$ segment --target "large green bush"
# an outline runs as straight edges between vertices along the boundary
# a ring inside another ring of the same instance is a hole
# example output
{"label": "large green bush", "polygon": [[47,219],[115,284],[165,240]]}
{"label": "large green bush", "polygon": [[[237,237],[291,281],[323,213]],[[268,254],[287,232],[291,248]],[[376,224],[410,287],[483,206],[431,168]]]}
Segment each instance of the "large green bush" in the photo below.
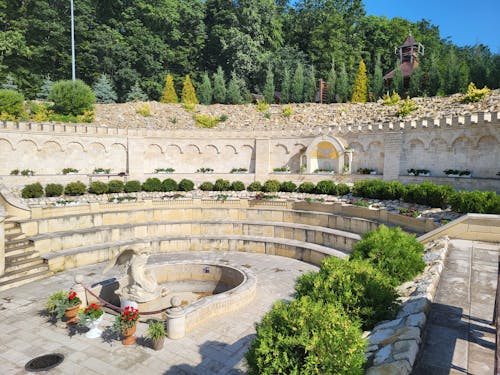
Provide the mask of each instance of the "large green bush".
{"label": "large green bush", "polygon": [[91,183],[88,190],[89,190],[89,193],[95,194],[99,195],[104,194],[108,192],[108,185],[105,183],[101,181],[95,181]]}
{"label": "large green bush", "polygon": [[213,190],[216,191],[226,191],[230,190],[230,188],[231,184],[229,180],[221,179],[217,179],[214,184]]}
{"label": "large green bush", "polygon": [[148,178],[142,185],[142,190],[148,192],[158,192],[162,191],[162,182],[157,178]]}
{"label": "large green bush", "polygon": [[411,235],[404,232],[398,227],[393,227],[389,228],[381,224],[377,230],[363,234],[362,240],[355,245],[351,254],[350,259],[368,259],[375,267],[384,272],[392,279],[394,285],[398,285],[405,281],[411,280],[415,276],[424,270],[425,264],[422,258],[424,246],[416,240],[415,235]]}
{"label": "large green bush", "polygon": [[318,194],[324,194],[335,195],[336,193],[335,183],[333,181],[329,180],[322,180],[317,183],[314,191]]}
{"label": "large green bush", "polygon": [[346,374],[352,375],[363,374],[363,365],[365,361],[364,353],[366,345],[365,340],[361,336],[361,330],[358,323],[350,319],[340,306],[323,304],[318,302],[313,302],[308,296],[289,302],[279,301],[273,307],[256,326],[257,337],[252,343],[246,357],[248,364],[248,374],[253,375],[288,374],[292,375],[327,374],[341,375]]}
{"label": "large green bush", "polygon": [[396,181],[387,182],[380,180],[362,180],[355,182],[352,191],[355,196],[368,198],[375,199],[397,199],[401,198],[406,188],[400,183]]}
{"label": "large green bush", "polygon": [[439,185],[428,182],[423,182],[421,185],[411,184],[406,185],[403,196],[405,202],[427,205],[434,207],[446,208],[452,195],[455,191],[451,185]]}
{"label": "large green bush", "polygon": [[348,185],[344,183],[341,183],[336,185],[336,195],[341,196],[349,194],[351,190],[349,186]]}
{"label": "large green bush", "polygon": [[48,197],[54,197],[63,195],[64,189],[63,185],[59,184],[47,184],[45,188],[45,196]]}
{"label": "large green bush", "polygon": [[24,113],[24,96],[20,93],[14,90],[6,89],[2,89],[0,92],[0,114],[3,118],[5,115],[10,116],[16,119],[20,118]]}
{"label": "large green bush", "polygon": [[267,192],[278,192],[280,188],[281,185],[279,181],[275,180],[267,180],[264,184],[262,188],[262,191]]}
{"label": "large green bush", "polygon": [[310,193],[314,192],[315,187],[314,183],[310,182],[304,182],[300,184],[298,188],[298,191],[302,193]]}
{"label": "large green bush", "polygon": [[54,102],[53,109],[56,113],[66,115],[71,115],[75,116],[82,115],[87,111],[92,110],[96,99],[92,89],[80,80],[73,81],[68,80],[66,81],[59,81],[53,84],[50,91],[49,98],[50,101]]}
{"label": "large green bush", "polygon": [[459,212],[466,213],[500,214],[500,196],[494,192],[478,191],[458,191],[450,196],[449,201],[453,210]]}
{"label": "large green bush", "polygon": [[188,179],[182,179],[179,183],[179,190],[182,191],[192,191],[194,188],[194,182]]}
{"label": "large green bush", "polygon": [[166,192],[177,191],[178,189],[178,185],[176,181],[171,178],[166,178],[162,183],[162,191]]}
{"label": "large green bush", "polygon": [[120,193],[124,191],[125,184],[122,181],[118,180],[110,180],[108,184],[108,193]]}
{"label": "large green bush", "polygon": [[259,181],[255,181],[251,183],[247,186],[247,191],[252,192],[257,192],[262,191],[262,185]]}
{"label": "large green bush", "polygon": [[214,188],[213,183],[206,181],[199,185],[199,189],[203,191],[213,191]]}
{"label": "large green bush", "polygon": [[65,191],[65,195],[76,196],[82,195],[85,194],[86,190],[86,185],[83,183],[79,181],[75,182],[74,182],[67,184],[64,190]]}
{"label": "large green bush", "polygon": [[295,192],[297,188],[297,186],[294,182],[290,181],[285,181],[281,183],[280,187],[280,191],[283,192]]}
{"label": "large green bush", "polygon": [[304,274],[297,280],[296,289],[296,297],[309,296],[314,301],[318,301],[328,304],[340,303],[348,314],[359,318],[365,330],[372,328],[377,322],[394,318],[398,306],[396,302],[398,296],[392,284],[392,280],[382,272],[374,268],[369,262],[362,260],[345,261],[334,257],[329,257],[323,261],[319,272],[309,272]]}
{"label": "large green bush", "polygon": [[27,199],[28,198],[38,198],[43,196],[44,192],[44,190],[41,184],[37,182],[38,183],[29,184],[24,186],[21,193],[23,198]]}
{"label": "large green bush", "polygon": [[233,181],[230,189],[233,191],[241,191],[245,190],[245,186],[243,182],[239,181]]}
{"label": "large green bush", "polygon": [[127,182],[126,182],[124,187],[124,191],[127,193],[140,192],[142,187],[140,181],[136,180],[132,180]]}

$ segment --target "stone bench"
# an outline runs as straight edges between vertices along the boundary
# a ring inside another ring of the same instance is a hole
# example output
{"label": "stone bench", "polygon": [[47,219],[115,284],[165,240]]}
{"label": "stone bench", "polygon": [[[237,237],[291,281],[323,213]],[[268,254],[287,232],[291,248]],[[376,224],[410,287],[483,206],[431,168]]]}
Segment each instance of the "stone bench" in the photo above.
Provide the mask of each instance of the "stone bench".
{"label": "stone bench", "polygon": [[139,244],[145,244],[151,247],[152,253],[162,253],[188,251],[235,251],[250,252],[289,257],[319,266],[325,257],[334,256],[345,259],[348,255],[348,251],[342,251],[328,247],[295,240],[280,238],[238,235],[183,235],[181,236],[165,236],[101,243],[97,245],[77,247],[56,252],[41,255],[47,262],[51,271],[58,271],[93,264],[110,260],[117,252]]}

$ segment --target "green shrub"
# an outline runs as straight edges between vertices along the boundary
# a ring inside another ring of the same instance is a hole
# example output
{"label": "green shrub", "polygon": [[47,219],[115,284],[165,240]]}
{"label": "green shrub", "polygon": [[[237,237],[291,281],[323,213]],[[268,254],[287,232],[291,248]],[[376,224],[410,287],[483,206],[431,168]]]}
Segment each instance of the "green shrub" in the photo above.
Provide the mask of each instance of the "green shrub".
{"label": "green shrub", "polygon": [[354,196],[375,199],[399,199],[403,194],[405,187],[400,183],[396,181],[387,182],[380,180],[361,180],[355,182],[352,191]]}
{"label": "green shrub", "polygon": [[294,112],[292,107],[289,105],[285,105],[282,109],[282,116],[286,118],[287,118],[293,115]]}
{"label": "green shrub", "polygon": [[415,101],[407,97],[407,98],[401,105],[397,112],[396,111],[396,116],[401,117],[405,117],[411,113],[419,108],[416,104]]}
{"label": "green shrub", "polygon": [[363,365],[365,361],[364,353],[366,345],[365,341],[361,336],[361,330],[358,323],[349,319],[346,313],[337,305],[324,305],[317,302],[312,302],[307,296],[290,302],[278,301],[273,307],[256,326],[256,337],[245,356],[247,360],[249,369],[249,375],[294,374],[308,375],[313,374],[321,374],[352,375],[363,374]]}
{"label": "green shrub", "polygon": [[162,191],[162,185],[161,181],[157,178],[148,178],[142,185],[142,190],[148,192],[158,192]]}
{"label": "green shrub", "polygon": [[136,113],[139,114],[144,117],[150,117],[151,115],[151,108],[149,104],[150,103],[142,103],[140,107],[136,109]]}
{"label": "green shrub", "polygon": [[124,187],[124,191],[127,193],[140,192],[142,187],[141,182],[136,180],[132,180],[127,182],[126,182]]}
{"label": "green shrub", "polygon": [[195,123],[198,127],[203,128],[213,128],[217,126],[221,118],[217,117],[213,117],[206,115],[202,114],[198,114],[194,116]]}
{"label": "green shrub", "polygon": [[37,182],[32,184],[25,185],[23,189],[22,190],[22,198],[38,198],[43,196],[44,192],[44,190],[41,184]]}
{"label": "green shrub", "polygon": [[64,188],[65,195],[76,196],[82,195],[85,194],[86,190],[86,185],[83,183],[79,181],[75,182],[73,182],[66,185],[65,190]]}
{"label": "green shrub", "polygon": [[388,91],[383,97],[384,105],[388,105],[390,106],[395,105],[399,103],[401,98],[400,98],[399,94],[395,91],[394,90],[391,96]]}
{"label": "green shrub", "polygon": [[341,183],[336,185],[336,195],[341,196],[349,194],[351,190],[349,186],[347,184]]}
{"label": "green shrub", "polygon": [[315,193],[320,194],[325,194],[334,195],[336,194],[336,190],[334,182],[330,180],[323,180],[318,182],[315,188]]}
{"label": "green shrub", "polygon": [[179,183],[179,191],[192,191],[194,188],[194,184],[191,180],[187,179],[182,179]]}
{"label": "green shrub", "polygon": [[118,180],[113,180],[108,182],[108,192],[111,193],[120,193],[124,191],[124,187],[125,185],[122,181]]}
{"label": "green shrub", "polygon": [[262,188],[262,191],[267,192],[277,192],[280,190],[280,186],[281,186],[280,182],[276,180],[269,180],[265,182]]}
{"label": "green shrub", "polygon": [[397,300],[398,296],[388,276],[373,267],[369,262],[362,260],[345,261],[334,257],[328,257],[322,263],[319,272],[308,272],[299,277],[296,284],[296,299],[307,295],[314,301],[330,304],[340,303],[348,315],[358,317],[362,324],[363,329],[369,330],[379,321],[393,319],[398,310]]}
{"label": "green shrub", "polygon": [[414,184],[406,184],[404,191],[403,198],[405,202],[426,205],[434,207],[446,208],[452,195],[454,194],[454,188],[450,185],[439,185],[428,182],[424,182],[420,185]]}
{"label": "green shrub", "polygon": [[284,181],[286,182],[282,182],[280,185],[279,191],[284,192],[295,192],[297,188],[297,185],[291,181]]}
{"label": "green shrub", "polygon": [[300,184],[298,188],[298,191],[302,193],[310,193],[314,192],[315,187],[314,183],[310,182],[304,182]]}
{"label": "green shrub", "polygon": [[486,86],[481,89],[477,89],[477,88],[473,82],[471,82],[468,86],[466,94],[462,97],[462,102],[465,103],[470,103],[477,102],[483,99],[489,94],[490,90]]}
{"label": "green shrub", "polygon": [[23,116],[24,112],[24,96],[20,93],[14,90],[6,89],[2,89],[0,92],[0,115],[6,119],[10,119],[6,116],[12,116],[12,119],[18,119]]}
{"label": "green shrub", "polygon": [[99,195],[104,194],[108,192],[108,186],[106,183],[99,181],[95,181],[91,183],[88,190],[89,192],[90,193]]}
{"label": "green shrub", "polygon": [[245,190],[245,186],[243,182],[239,181],[235,181],[233,182],[232,182],[230,190],[235,191],[241,191]]}
{"label": "green shrub", "polygon": [[257,110],[260,112],[264,112],[268,110],[270,106],[265,100],[266,99],[261,99],[263,100],[257,100]]}
{"label": "green shrub", "polygon": [[63,194],[64,190],[64,189],[63,185],[59,184],[47,184],[45,188],[45,196],[47,197],[51,197],[60,196]]}
{"label": "green shrub", "polygon": [[50,101],[54,102],[53,108],[56,113],[66,115],[72,115],[76,116],[83,115],[86,111],[90,111],[93,109],[93,105],[95,101],[95,96],[90,87],[80,80],[73,81],[69,80],[65,81],[59,81],[53,84],[50,91],[49,98]]}
{"label": "green shrub", "polygon": [[199,189],[203,191],[212,191],[214,190],[214,186],[213,183],[207,181],[200,184]]}
{"label": "green shrub", "polygon": [[166,192],[177,191],[178,189],[178,185],[176,181],[171,178],[168,178],[164,180],[161,185],[162,191]]}
{"label": "green shrub", "polygon": [[449,201],[453,210],[462,213],[472,213],[495,214],[500,214],[500,196],[494,192],[478,191],[473,191],[469,192],[465,191],[458,191],[450,196]]}
{"label": "green shrub", "polygon": [[221,179],[217,179],[215,183],[214,184],[214,188],[213,186],[214,191],[226,191],[230,190],[230,188],[231,184],[229,180]]}
{"label": "green shrub", "polygon": [[416,240],[415,235],[411,235],[404,232],[398,227],[389,228],[381,224],[377,230],[363,234],[362,240],[355,245],[351,254],[350,259],[367,259],[378,269],[386,273],[393,281],[393,285],[398,285],[405,281],[411,280],[415,276],[424,270],[425,264],[422,258],[424,249],[423,245]]}
{"label": "green shrub", "polygon": [[257,192],[262,191],[262,185],[259,181],[255,181],[251,183],[247,186],[247,191],[252,192]]}

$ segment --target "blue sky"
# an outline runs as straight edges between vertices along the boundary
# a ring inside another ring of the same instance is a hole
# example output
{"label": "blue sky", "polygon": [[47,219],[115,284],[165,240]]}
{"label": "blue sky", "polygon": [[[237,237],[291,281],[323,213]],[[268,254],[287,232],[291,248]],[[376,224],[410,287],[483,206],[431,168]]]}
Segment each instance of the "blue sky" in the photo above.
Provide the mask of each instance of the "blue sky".
{"label": "blue sky", "polygon": [[367,15],[387,16],[389,18],[398,17],[405,18],[411,21],[417,21],[425,18],[435,25],[439,26],[440,34],[442,38],[450,37],[451,41],[458,46],[471,45],[481,43],[489,46],[493,53],[500,53],[500,0],[477,0],[473,1],[457,0],[412,0],[408,1],[394,0],[364,0],[365,7]]}

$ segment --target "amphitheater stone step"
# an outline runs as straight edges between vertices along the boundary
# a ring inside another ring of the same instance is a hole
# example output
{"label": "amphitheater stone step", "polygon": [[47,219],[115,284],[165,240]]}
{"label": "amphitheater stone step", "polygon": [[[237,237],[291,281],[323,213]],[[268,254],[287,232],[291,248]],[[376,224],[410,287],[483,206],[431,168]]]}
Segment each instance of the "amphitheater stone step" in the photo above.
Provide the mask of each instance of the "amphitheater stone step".
{"label": "amphitheater stone step", "polygon": [[16,277],[5,279],[5,275],[0,278],[0,291],[6,290],[15,287],[23,285],[38,280],[51,276],[54,272],[49,271],[47,265],[45,264],[46,267],[40,268],[41,270],[37,272],[25,274],[18,273]]}

